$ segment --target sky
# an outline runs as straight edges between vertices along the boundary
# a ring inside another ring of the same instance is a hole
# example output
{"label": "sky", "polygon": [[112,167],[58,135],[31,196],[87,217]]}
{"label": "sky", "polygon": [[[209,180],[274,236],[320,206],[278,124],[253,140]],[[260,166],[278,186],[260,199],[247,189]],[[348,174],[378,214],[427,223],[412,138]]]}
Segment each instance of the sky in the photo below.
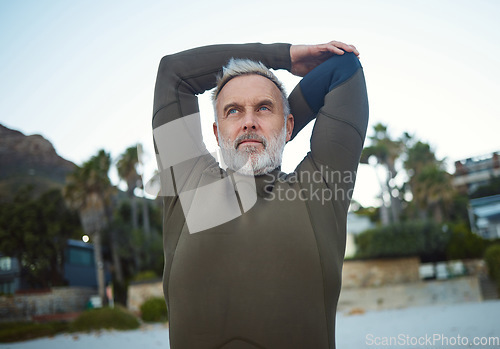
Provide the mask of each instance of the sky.
{"label": "sky", "polygon": [[[155,166],[151,123],[154,85],[159,62],[162,56],[194,47],[213,44],[257,42],[268,43],[316,44],[336,40],[355,45],[359,51],[367,83],[370,111],[369,136],[374,125],[380,122],[387,125],[391,136],[396,138],[406,131],[431,144],[439,159],[446,159],[449,171],[453,172],[454,161],[500,151],[500,107],[498,103],[500,88],[500,68],[497,62],[500,55],[500,1],[435,0],[405,1],[396,0],[310,1],[304,4],[281,0],[252,2],[127,0],[115,1],[0,0],[0,123],[29,135],[40,134],[51,141],[59,155],[80,165],[101,149],[109,151],[115,160],[128,147],[141,142],[145,150],[145,176],[149,177]],[[365,206],[378,204],[379,189],[374,170],[368,165],[360,165],[354,198]],[[308,151],[312,123],[285,149],[283,170],[291,172]],[[216,147],[211,128],[213,116],[208,97],[206,93],[199,98],[207,148]],[[289,92],[300,79],[280,70],[278,74]],[[116,183],[116,172],[110,175]]]}

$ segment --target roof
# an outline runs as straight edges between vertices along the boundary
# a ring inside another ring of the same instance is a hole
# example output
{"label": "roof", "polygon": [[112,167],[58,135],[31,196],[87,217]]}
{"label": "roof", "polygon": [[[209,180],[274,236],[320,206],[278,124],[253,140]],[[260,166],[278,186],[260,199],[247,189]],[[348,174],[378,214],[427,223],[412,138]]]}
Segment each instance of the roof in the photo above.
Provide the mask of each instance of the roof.
{"label": "roof", "polygon": [[496,219],[500,219],[500,195],[494,195],[492,196],[484,197],[470,200],[470,205],[475,215],[481,218]]}

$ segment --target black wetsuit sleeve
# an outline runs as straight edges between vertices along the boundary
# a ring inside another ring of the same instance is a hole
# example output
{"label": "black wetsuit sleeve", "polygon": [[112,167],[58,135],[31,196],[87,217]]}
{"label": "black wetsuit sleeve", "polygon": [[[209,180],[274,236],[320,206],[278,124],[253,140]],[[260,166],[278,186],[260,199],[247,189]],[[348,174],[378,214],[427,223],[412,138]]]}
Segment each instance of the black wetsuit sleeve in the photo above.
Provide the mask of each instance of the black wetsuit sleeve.
{"label": "black wetsuit sleeve", "polygon": [[[310,110],[309,117],[315,114],[317,118],[311,141],[311,152],[315,162],[333,167],[339,170],[355,170],[364,142],[368,120],[368,101],[363,70],[358,58],[353,53],[346,53],[342,55],[335,55],[312,71],[301,80],[297,88],[302,92],[302,96]],[[299,120],[299,125],[309,122],[311,120]],[[292,94],[299,94],[295,90]]]}
{"label": "black wetsuit sleeve", "polygon": [[[346,192],[352,192],[359,160],[365,139],[368,120],[368,101],[363,70],[358,58],[352,53],[345,53],[341,55],[335,55],[317,67],[304,77],[291,94],[289,98],[292,112],[298,111],[295,118],[296,124],[294,134],[315,117],[316,121],[311,138],[311,151],[303,162],[298,166],[297,171],[305,170],[322,172],[328,187]],[[346,194],[345,200],[341,200],[346,211],[350,201]]]}
{"label": "black wetsuit sleeve", "polygon": [[355,171],[357,167],[365,139],[368,120],[368,101],[363,70],[357,57],[350,52],[340,56],[334,56],[322,65],[329,71],[329,81],[321,80],[314,83],[315,88],[325,92],[324,99],[318,98],[318,94],[311,93],[312,89],[307,85],[310,80],[306,79],[300,82],[307,99],[314,110],[318,109],[317,123],[311,139],[311,151],[315,161],[341,171]]}
{"label": "black wetsuit sleeve", "polygon": [[240,44],[214,45],[197,48],[166,56],[160,61],[154,95],[153,120],[153,129],[181,117],[199,112],[196,96],[215,87],[217,74],[221,72],[223,66],[227,64],[230,58],[246,58],[261,62],[270,68],[291,70],[290,53],[290,44],[265,44],[256,43],[252,44]]}

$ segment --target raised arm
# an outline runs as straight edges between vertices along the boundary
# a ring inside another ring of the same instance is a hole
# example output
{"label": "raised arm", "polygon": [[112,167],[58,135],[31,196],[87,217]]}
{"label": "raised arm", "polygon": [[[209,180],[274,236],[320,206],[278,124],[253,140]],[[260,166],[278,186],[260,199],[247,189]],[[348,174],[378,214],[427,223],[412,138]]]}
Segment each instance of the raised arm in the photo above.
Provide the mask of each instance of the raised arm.
{"label": "raised arm", "polygon": [[158,72],[154,95],[153,128],[157,127],[181,117],[193,114],[198,112],[198,107],[196,95],[215,87],[215,77],[231,57],[238,58],[248,58],[253,60],[260,61],[270,68],[291,70],[290,53],[290,44],[255,44],[214,45],[197,48],[166,56],[161,60]]}
{"label": "raised arm", "polygon": [[290,44],[239,44],[234,45],[217,45],[198,48],[166,56],[160,61],[154,96],[153,131],[159,169],[162,182],[162,196],[177,196],[180,192],[196,188],[198,184],[197,179],[207,167],[218,167],[213,157],[209,155],[203,140],[200,122],[198,102],[196,96],[214,87],[216,83],[216,76],[232,57],[237,58],[248,58],[261,61],[268,66],[275,69],[290,69]]}
{"label": "raised arm", "polygon": [[[298,127],[302,127],[316,116],[316,122],[311,139],[311,151],[313,159],[320,164],[334,167],[340,170],[356,170],[365,137],[368,119],[368,102],[365,81],[362,67],[356,55],[358,51],[350,53],[346,52],[341,55],[333,55],[325,62],[311,70],[300,82],[289,97],[293,114],[296,109],[295,122]],[[295,135],[298,130],[293,130]]]}
{"label": "raised arm", "polygon": [[[291,71],[294,75],[305,77],[314,69],[329,59],[334,56],[341,56],[350,52],[359,57],[359,53],[355,46],[346,44],[338,41],[331,41],[325,44],[309,45],[293,45],[290,47]],[[301,87],[311,96],[322,101],[328,91],[323,89],[316,89],[317,85],[316,81],[325,71],[323,68],[321,73],[312,74],[303,80],[290,95],[289,100],[294,118],[295,124],[292,136],[292,140],[297,135],[299,131],[317,116],[319,108],[310,108],[310,101],[305,99]]]}
{"label": "raised arm", "polygon": [[[340,203],[346,212],[349,204],[360,156],[364,142],[368,120],[368,101],[364,76],[362,67],[355,53],[345,53],[341,55],[334,55],[325,62],[315,68],[304,77],[289,97],[291,108],[296,120],[295,125],[300,128],[316,116],[316,121],[311,138],[311,151],[297,168],[297,172],[321,172],[326,183],[333,193],[347,193],[336,204]],[[301,118],[296,117],[301,114]]]}

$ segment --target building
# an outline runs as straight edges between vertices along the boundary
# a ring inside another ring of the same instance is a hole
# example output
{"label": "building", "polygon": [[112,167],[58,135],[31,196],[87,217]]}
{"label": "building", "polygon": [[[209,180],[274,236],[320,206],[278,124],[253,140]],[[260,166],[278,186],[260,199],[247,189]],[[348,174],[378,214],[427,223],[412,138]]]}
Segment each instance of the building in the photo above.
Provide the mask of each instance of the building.
{"label": "building", "polygon": [[20,280],[21,269],[19,264],[17,258],[14,258],[0,254],[0,294],[12,294],[21,287],[21,278]]}
{"label": "building", "polygon": [[455,172],[453,180],[453,184],[455,187],[463,192],[471,193],[481,186],[488,184],[492,177],[500,177],[500,159],[499,152],[495,152],[492,154],[484,155],[457,161],[455,163]]}
{"label": "building", "polygon": [[500,238],[500,195],[494,195],[492,196],[484,197],[470,200],[469,211],[469,217],[471,224],[471,230],[486,239],[496,239]]}
{"label": "building", "polygon": [[[92,244],[76,240],[68,240],[65,252],[65,258],[63,276],[68,286],[75,286],[97,288],[97,282],[94,258],[94,248]],[[0,254],[0,294],[13,294],[22,289],[28,288],[28,285],[23,280],[21,266],[17,258],[6,256]],[[106,267],[105,272],[106,283],[111,280],[111,275]]]}
{"label": "building", "polygon": [[[496,178],[500,178],[500,159],[499,152],[495,152],[487,155],[469,158],[455,162],[455,172],[453,180],[453,186],[463,193],[472,194],[480,187],[490,184],[492,179]],[[484,238],[489,239],[500,238],[500,193],[492,192],[488,196],[471,199],[469,205],[469,218],[471,230]],[[476,192],[476,196],[480,194]]]}
{"label": "building", "polygon": [[80,286],[97,288],[97,284],[96,271],[94,257],[94,249],[92,244],[77,240],[68,240],[65,252],[64,275],[64,279],[68,282],[68,286]]}

